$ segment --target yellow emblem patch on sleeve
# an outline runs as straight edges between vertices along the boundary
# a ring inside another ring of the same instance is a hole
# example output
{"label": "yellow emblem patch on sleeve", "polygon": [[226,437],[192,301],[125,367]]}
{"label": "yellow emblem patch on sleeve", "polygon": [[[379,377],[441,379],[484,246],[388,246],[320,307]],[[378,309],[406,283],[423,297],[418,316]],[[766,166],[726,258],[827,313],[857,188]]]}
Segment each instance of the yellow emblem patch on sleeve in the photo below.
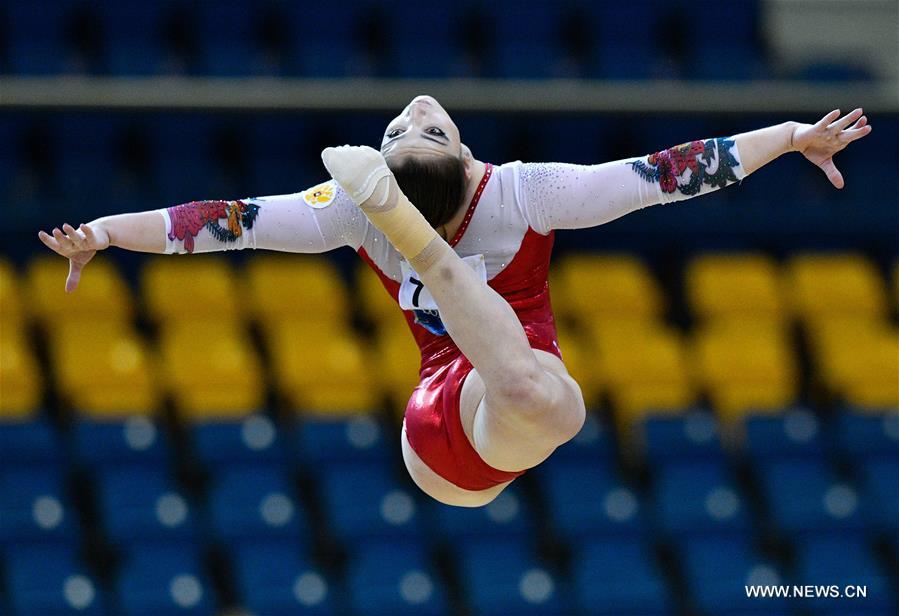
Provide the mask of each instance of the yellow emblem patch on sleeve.
{"label": "yellow emblem patch on sleeve", "polygon": [[320,184],[303,191],[302,196],[306,204],[313,208],[319,209],[324,208],[331,204],[334,200],[336,195],[336,180],[331,181]]}

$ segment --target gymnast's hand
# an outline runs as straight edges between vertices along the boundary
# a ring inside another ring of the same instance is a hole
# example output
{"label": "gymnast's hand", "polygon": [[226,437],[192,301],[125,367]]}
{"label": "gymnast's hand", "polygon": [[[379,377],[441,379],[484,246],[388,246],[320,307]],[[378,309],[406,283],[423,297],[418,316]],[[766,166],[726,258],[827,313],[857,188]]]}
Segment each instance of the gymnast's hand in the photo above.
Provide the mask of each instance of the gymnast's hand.
{"label": "gymnast's hand", "polygon": [[69,272],[65,285],[65,290],[70,293],[75,290],[80,280],[82,269],[93,258],[97,251],[108,248],[110,244],[108,232],[99,224],[81,224],[77,230],[66,223],[62,226],[62,230],[54,228],[51,235],[43,231],[39,231],[39,239],[52,250],[60,255],[69,259]]}
{"label": "gymnast's hand", "polygon": [[358,206],[363,209],[372,208],[376,209],[385,205],[389,194],[391,173],[381,153],[368,146],[353,146],[345,145],[338,147],[330,147],[323,150],[321,156],[324,164],[329,173],[343,188]]}
{"label": "gymnast's hand", "polygon": [[798,124],[793,130],[791,142],[793,149],[800,152],[810,161],[822,169],[832,184],[840,190],[845,184],[842,175],[833,162],[833,155],[845,148],[848,144],[869,134],[872,130],[860,107],[840,119],[840,110],[831,111],[815,124]]}

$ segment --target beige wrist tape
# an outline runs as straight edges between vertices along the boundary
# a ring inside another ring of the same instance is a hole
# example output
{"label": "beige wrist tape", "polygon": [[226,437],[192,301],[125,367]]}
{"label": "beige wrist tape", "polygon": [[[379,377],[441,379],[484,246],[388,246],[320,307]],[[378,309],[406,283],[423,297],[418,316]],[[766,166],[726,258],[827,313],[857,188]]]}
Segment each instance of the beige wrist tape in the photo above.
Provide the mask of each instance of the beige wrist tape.
{"label": "beige wrist tape", "polygon": [[[391,186],[390,197],[385,205],[378,207],[363,207],[366,215],[374,226],[381,230],[398,251],[409,260],[413,259],[420,254],[435,236],[439,240],[439,236],[422,215],[400,190]],[[397,194],[393,195],[395,189]]]}

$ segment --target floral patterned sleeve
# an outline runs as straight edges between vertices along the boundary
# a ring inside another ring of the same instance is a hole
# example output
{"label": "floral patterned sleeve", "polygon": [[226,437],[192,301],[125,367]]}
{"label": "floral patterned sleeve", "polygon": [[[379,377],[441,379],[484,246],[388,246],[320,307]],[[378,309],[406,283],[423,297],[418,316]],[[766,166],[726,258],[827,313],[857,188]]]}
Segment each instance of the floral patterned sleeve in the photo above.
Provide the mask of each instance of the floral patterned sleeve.
{"label": "floral patterned sleeve", "polygon": [[539,232],[546,233],[554,229],[569,229],[593,227],[609,222],[628,213],[651,205],[682,200],[713,191],[741,180],[746,176],[734,138],[717,138],[687,143],[643,157],[587,166],[558,163],[539,163],[523,164],[520,173],[520,193],[525,212],[532,227]]}
{"label": "floral patterned sleeve", "polygon": [[336,182],[329,181],[299,193],[237,200],[217,200],[195,201],[159,210],[166,222],[166,253],[188,253],[250,248],[305,253],[321,253],[343,246],[359,247],[363,242],[368,224],[366,218],[343,192]]}

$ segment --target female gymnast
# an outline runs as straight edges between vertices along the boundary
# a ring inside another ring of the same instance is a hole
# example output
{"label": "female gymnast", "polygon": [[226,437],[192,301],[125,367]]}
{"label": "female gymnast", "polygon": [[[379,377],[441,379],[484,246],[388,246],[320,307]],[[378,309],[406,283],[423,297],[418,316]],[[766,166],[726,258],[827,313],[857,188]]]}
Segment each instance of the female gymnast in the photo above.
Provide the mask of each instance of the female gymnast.
{"label": "female gymnast", "polygon": [[419,95],[389,124],[378,151],[366,146],[326,148],[321,156],[332,180],[295,194],[228,201],[197,201],[155,211],[109,216],[75,227],[68,225],[38,234],[45,245],[71,261],[65,290],[74,291],[84,268],[97,251],[111,246],[154,253],[187,253],[248,248],[316,254],[349,244],[375,271],[403,311],[422,354],[420,381],[407,405],[401,437],[403,459],[413,480],[426,494],[444,503],[461,506],[485,506],[524,471],[537,465],[580,430],[586,415],[579,385],[568,375],[558,345],[546,278],[555,230],[595,227],[643,207],[698,196],[736,182],[785,153],[797,151],[823,170],[836,189],[845,184],[831,157],[872,130],[860,108],[844,116],[836,109],[814,124],[790,122],[725,138],[701,139],[646,156],[589,166],[514,162],[496,166],[477,160],[461,141],[458,127],[435,99]]}

